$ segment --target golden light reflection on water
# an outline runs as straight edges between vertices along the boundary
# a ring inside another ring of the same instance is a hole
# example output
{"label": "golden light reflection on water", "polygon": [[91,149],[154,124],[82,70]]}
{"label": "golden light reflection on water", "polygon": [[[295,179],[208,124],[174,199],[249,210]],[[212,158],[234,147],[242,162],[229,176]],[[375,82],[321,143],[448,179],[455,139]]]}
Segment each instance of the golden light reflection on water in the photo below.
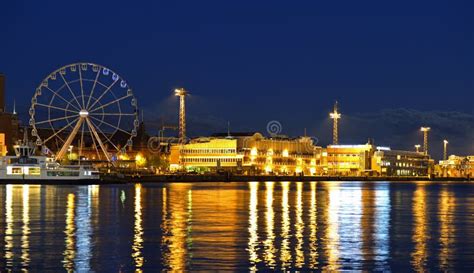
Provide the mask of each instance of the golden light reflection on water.
{"label": "golden light reflection on water", "polygon": [[4,257],[5,257],[6,266],[9,267],[13,266],[13,224],[14,224],[12,203],[13,201],[13,185],[6,185],[5,208],[5,220],[6,224],[5,233],[5,253]]}
{"label": "golden light reflection on water", "polygon": [[[190,195],[188,190],[189,186],[185,184],[170,184],[169,193],[164,195],[164,200],[169,200],[170,206],[165,214],[163,226],[166,227],[162,230],[164,231],[163,240],[165,251],[163,255],[163,262],[172,272],[181,272],[186,270],[187,258],[188,250],[187,246],[188,240],[188,220]],[[186,196],[189,198],[182,198]]]}
{"label": "golden light reflection on water", "polygon": [[76,255],[75,246],[75,195],[71,193],[67,195],[66,216],[66,227],[64,232],[66,236],[65,237],[65,242],[66,248],[63,254],[63,265],[67,272],[74,272],[74,260]]}
{"label": "golden light reflection on water", "polygon": [[266,239],[264,242],[264,260],[266,264],[269,268],[274,268],[276,264],[275,255],[276,250],[274,244],[275,237],[274,230],[274,217],[273,202],[273,198],[274,182],[265,182],[266,188],[266,210],[265,214],[266,230]]}
{"label": "golden light reflection on water", "polygon": [[281,253],[280,258],[283,270],[290,266],[292,258],[290,248],[290,208],[288,200],[289,198],[290,182],[281,182],[282,192],[282,199],[281,203],[282,208],[281,239]]}
{"label": "golden light reflection on water", "polygon": [[[464,251],[459,249],[455,234],[464,231],[464,227],[459,225],[459,221],[464,221],[462,213],[470,215],[472,211],[460,211],[471,203],[461,195],[456,196],[450,185],[440,187],[439,193],[422,183],[416,185],[415,191],[403,194],[413,197],[408,207],[408,214],[413,214],[413,222],[395,227],[391,215],[407,215],[406,205],[391,204],[391,185],[385,184],[368,187],[358,183],[318,182],[249,182],[248,188],[227,183],[219,184],[217,190],[209,185],[169,184],[162,188],[137,185],[124,188],[134,196],[126,210],[128,220],[133,215],[133,221],[129,221],[123,228],[129,234],[133,229],[133,237],[122,246],[131,251],[124,266],[135,268],[138,273],[145,267],[164,266],[167,271],[179,272],[196,269],[203,270],[207,269],[227,271],[277,271],[294,270],[298,268],[331,271],[351,269],[390,271],[393,261],[390,255],[409,252],[411,243],[414,244],[413,252],[403,260],[407,268],[411,265],[413,270],[422,271],[428,267],[450,272],[458,258],[453,254]],[[88,267],[92,271],[103,267],[97,265],[97,260],[114,267],[116,257],[104,262],[104,247],[94,245],[108,240],[95,240],[96,223],[90,219],[99,219],[99,186],[79,187],[71,193],[68,187],[51,188],[22,185],[17,186],[7,185],[2,199],[5,209],[2,229],[4,241],[2,266],[19,271],[37,268],[43,254],[39,250],[44,242],[62,246],[44,259],[50,261],[58,260],[56,266],[64,267],[63,271],[74,272]],[[144,220],[144,215],[158,214],[163,213],[161,264],[156,257],[144,261],[144,249],[159,239],[148,237],[149,224],[156,229],[156,222]],[[145,197],[161,195],[162,199],[156,207],[149,206]],[[46,239],[37,240],[38,229],[44,229]],[[430,238],[432,232],[439,228],[439,238]],[[60,220],[63,224],[55,228],[49,223]],[[107,211],[108,204],[106,200],[101,206],[103,212]],[[64,235],[55,240],[59,228],[59,234],[64,230]],[[396,240],[406,240],[402,243],[392,243]],[[102,218],[97,224],[103,225]]]}
{"label": "golden light reflection on water", "polygon": [[23,185],[22,203],[23,207],[22,218],[23,223],[22,230],[21,244],[22,252],[21,257],[22,261],[22,265],[24,268],[28,267],[30,261],[29,248],[30,248],[29,243],[30,228],[29,225],[30,221],[29,210],[30,203],[29,205],[30,186],[28,185]]}
{"label": "golden light reflection on water", "polygon": [[304,265],[305,259],[304,260],[303,244],[304,240],[303,235],[304,231],[303,212],[302,194],[303,190],[303,182],[297,182],[296,203],[296,246],[295,253],[296,251],[295,267],[300,268]]}
{"label": "golden light reflection on water", "polygon": [[192,199],[193,194],[191,193],[193,193],[191,189],[188,190],[187,199],[188,197],[187,204],[188,204],[187,209],[188,214],[187,217],[187,232],[186,238],[187,248],[188,252],[192,252],[193,238],[191,235],[192,231],[193,211],[193,197]]}
{"label": "golden light reflection on water", "polygon": [[137,272],[142,272],[143,262],[144,264],[144,258],[142,254],[143,242],[143,237],[142,214],[142,208],[141,201],[142,203],[142,198],[141,194],[142,188],[141,184],[135,184],[135,192],[134,211],[135,215],[134,216],[134,238],[132,248],[132,256],[134,260],[135,270]]}
{"label": "golden light reflection on water", "polygon": [[339,183],[331,183],[327,185],[329,193],[329,204],[327,207],[327,223],[325,249],[327,260],[328,266],[323,270],[328,271],[334,271],[339,269],[339,220],[340,194]]}
{"label": "golden light reflection on water", "polygon": [[454,223],[454,213],[456,204],[456,200],[454,194],[445,187],[443,187],[440,194],[439,207],[440,234],[440,251],[439,255],[440,263],[440,268],[443,270],[449,271],[450,260],[452,259],[455,233],[456,231]]}
{"label": "golden light reflection on water", "polygon": [[249,213],[249,229],[248,227],[249,234],[248,247],[250,267],[249,270],[252,272],[256,271],[256,265],[259,261],[258,254],[258,211],[258,192],[259,182],[250,182],[249,185],[250,190]]}
{"label": "golden light reflection on water", "polygon": [[422,271],[425,266],[428,257],[427,252],[427,242],[428,238],[426,212],[427,214],[426,205],[426,193],[425,184],[421,183],[417,185],[417,188],[414,193],[413,202],[413,213],[414,221],[413,234],[412,239],[415,245],[414,250],[411,255],[411,262],[413,267],[417,272]]}
{"label": "golden light reflection on water", "polygon": [[317,268],[318,264],[318,255],[317,232],[318,231],[317,224],[317,211],[316,196],[316,192],[317,182],[310,182],[311,188],[311,192],[310,215],[310,235],[309,239],[310,251],[309,257],[310,255],[309,264],[310,268]]}

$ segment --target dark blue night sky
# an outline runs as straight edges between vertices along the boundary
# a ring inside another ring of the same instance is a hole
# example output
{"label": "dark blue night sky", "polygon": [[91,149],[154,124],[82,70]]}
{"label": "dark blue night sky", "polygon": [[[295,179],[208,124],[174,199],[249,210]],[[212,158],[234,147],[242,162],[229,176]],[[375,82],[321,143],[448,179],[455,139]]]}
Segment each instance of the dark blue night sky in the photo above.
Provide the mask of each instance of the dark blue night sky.
{"label": "dark blue night sky", "polygon": [[340,1],[93,1],[3,1],[0,7],[0,71],[6,74],[9,104],[15,98],[24,117],[35,88],[45,76],[62,65],[80,61],[94,62],[110,67],[122,75],[134,89],[151,132],[156,131],[161,116],[169,122],[176,122],[177,100],[171,96],[173,88],[183,86],[193,94],[188,100],[190,133],[196,135],[225,130],[229,119],[233,130],[252,130],[265,131],[267,121],[278,120],[283,124],[283,132],[293,136],[302,134],[305,127],[325,145],[330,141],[330,122],[327,116],[335,99],[339,100],[343,117],[340,141],[364,143],[368,137],[374,137],[377,143],[410,149],[422,139],[417,129],[423,124],[433,127],[432,145],[435,155],[440,154],[443,137],[450,138],[451,151],[459,154],[474,153],[474,113],[472,106],[474,99],[474,35],[473,2],[456,0]]}

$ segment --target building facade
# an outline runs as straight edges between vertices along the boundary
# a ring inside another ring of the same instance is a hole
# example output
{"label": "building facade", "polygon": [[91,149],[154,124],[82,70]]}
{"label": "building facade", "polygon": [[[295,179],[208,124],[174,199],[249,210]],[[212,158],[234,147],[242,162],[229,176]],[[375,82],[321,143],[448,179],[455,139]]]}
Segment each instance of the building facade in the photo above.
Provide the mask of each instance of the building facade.
{"label": "building facade", "polygon": [[243,166],[245,166],[248,173],[261,174],[259,173],[290,175],[296,174],[309,175],[314,175],[321,172],[322,148],[315,145],[313,139],[306,137],[291,138],[284,136],[275,136],[268,139],[258,132],[251,135],[238,138],[238,147],[239,151],[243,156]]}
{"label": "building facade", "polygon": [[0,156],[6,156],[7,154],[7,147],[5,141],[5,135],[4,133],[0,133]]}
{"label": "building facade", "polygon": [[342,176],[386,176],[409,177],[425,177],[431,174],[433,167],[433,162],[428,155],[420,152],[405,151],[399,150],[393,150],[389,147],[379,147],[368,143],[361,145],[329,145],[323,153],[323,164],[325,164],[325,170],[324,174]]}
{"label": "building facade", "polygon": [[387,148],[383,149],[375,149],[372,160],[372,164],[375,175],[383,176],[414,177],[420,176],[425,177],[430,174],[431,165],[431,161],[430,157],[421,152],[394,150]]}
{"label": "building facade", "polygon": [[188,171],[192,170],[200,172],[212,172],[218,170],[225,170],[238,172],[248,174],[278,174],[282,175],[305,174],[316,174],[321,166],[321,148],[314,145],[313,140],[307,137],[294,138],[294,139],[282,136],[267,138],[259,133],[251,133],[247,134],[235,134],[231,137],[223,137],[218,135],[208,138],[199,138],[191,140],[189,144],[172,146],[170,156],[170,170],[174,171],[179,169]]}
{"label": "building facade", "polygon": [[242,167],[242,156],[237,153],[237,139],[201,138],[197,138],[190,141],[190,143],[183,145],[175,145],[171,147],[170,154],[170,170],[173,171],[181,170],[201,172],[207,172],[216,171],[220,169],[236,170],[238,166]]}
{"label": "building facade", "polygon": [[370,144],[363,144],[361,145],[329,145],[323,154],[324,158],[325,174],[331,175],[354,176],[363,175],[371,171],[371,156],[373,152],[374,146]]}
{"label": "building facade", "polygon": [[462,156],[450,155],[447,160],[443,160],[439,161],[439,165],[436,166],[436,175],[442,177],[473,177],[474,173],[474,156]]}

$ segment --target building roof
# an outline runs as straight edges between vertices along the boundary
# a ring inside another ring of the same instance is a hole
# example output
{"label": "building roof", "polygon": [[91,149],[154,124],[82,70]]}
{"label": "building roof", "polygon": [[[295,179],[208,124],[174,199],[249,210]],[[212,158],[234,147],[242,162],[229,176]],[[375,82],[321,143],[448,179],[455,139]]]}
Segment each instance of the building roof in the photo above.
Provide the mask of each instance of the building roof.
{"label": "building roof", "polygon": [[[230,132],[230,136],[237,137],[246,137],[253,136],[253,135],[258,132]],[[225,137],[229,136],[229,134],[228,132],[222,133],[218,132],[220,133],[215,133],[210,136],[213,137]]]}

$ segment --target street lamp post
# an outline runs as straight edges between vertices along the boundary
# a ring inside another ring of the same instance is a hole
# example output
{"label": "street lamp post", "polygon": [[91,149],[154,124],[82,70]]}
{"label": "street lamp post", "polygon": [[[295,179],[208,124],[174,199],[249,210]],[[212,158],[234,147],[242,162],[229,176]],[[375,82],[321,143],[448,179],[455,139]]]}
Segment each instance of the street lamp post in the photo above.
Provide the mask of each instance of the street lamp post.
{"label": "street lamp post", "polygon": [[447,160],[447,146],[449,142],[445,139],[446,140],[443,140],[444,147],[442,148],[444,148],[443,151],[443,160]]}
{"label": "street lamp post", "polygon": [[68,150],[69,152],[69,160],[72,160],[72,157],[73,145],[70,145]]}
{"label": "street lamp post", "polygon": [[428,155],[428,132],[432,129],[429,127],[421,127],[420,130],[421,131],[423,132],[424,148],[423,146],[424,154],[427,155]]}
{"label": "street lamp post", "polygon": [[419,148],[420,150],[421,145],[417,144],[415,145],[414,145],[417,153],[419,153]]}

